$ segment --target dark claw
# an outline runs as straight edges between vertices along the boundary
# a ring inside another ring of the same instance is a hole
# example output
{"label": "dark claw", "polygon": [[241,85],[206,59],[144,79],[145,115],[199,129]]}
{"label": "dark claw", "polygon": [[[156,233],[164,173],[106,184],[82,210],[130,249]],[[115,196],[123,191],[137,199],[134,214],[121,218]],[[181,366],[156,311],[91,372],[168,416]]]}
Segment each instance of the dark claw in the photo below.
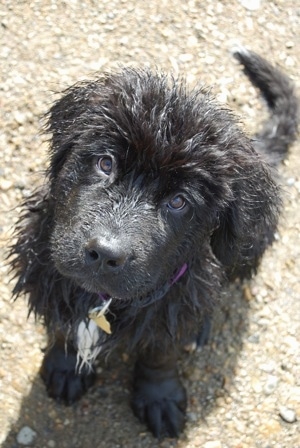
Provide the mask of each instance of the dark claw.
{"label": "dark claw", "polygon": [[45,355],[41,368],[40,374],[46,385],[48,395],[57,400],[62,401],[69,405],[80,399],[81,397],[94,382],[95,378],[95,372],[89,372],[86,368],[82,370],[80,374],[76,372],[76,368],[77,358],[75,350],[71,348],[66,351],[61,345],[55,344]]}
{"label": "dark claw", "polygon": [[184,428],[185,420],[185,413],[187,402],[185,390],[180,381],[176,370],[161,371],[156,369],[150,369],[139,364],[137,364],[135,372],[135,378],[133,387],[132,406],[134,412],[141,422],[146,423],[155,437],[159,438],[165,436],[178,437]]}
{"label": "dark claw", "polygon": [[159,438],[161,434],[162,430],[162,411],[161,407],[159,403],[151,403],[146,409],[146,416],[147,416],[146,420],[143,420],[144,423],[147,423],[149,428],[154,435],[155,437]]}

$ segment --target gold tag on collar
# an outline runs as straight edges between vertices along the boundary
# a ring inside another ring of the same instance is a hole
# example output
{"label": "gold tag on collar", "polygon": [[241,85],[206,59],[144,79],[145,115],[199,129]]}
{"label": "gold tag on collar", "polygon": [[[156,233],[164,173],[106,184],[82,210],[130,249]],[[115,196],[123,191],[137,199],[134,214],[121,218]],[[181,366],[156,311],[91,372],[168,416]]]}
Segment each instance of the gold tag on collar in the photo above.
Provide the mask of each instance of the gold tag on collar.
{"label": "gold tag on collar", "polygon": [[109,300],[104,303],[104,306],[99,306],[94,308],[90,310],[88,314],[89,318],[93,320],[102,330],[108,334],[111,334],[111,329],[110,322],[106,319],[105,314],[106,313],[108,309],[112,299]]}

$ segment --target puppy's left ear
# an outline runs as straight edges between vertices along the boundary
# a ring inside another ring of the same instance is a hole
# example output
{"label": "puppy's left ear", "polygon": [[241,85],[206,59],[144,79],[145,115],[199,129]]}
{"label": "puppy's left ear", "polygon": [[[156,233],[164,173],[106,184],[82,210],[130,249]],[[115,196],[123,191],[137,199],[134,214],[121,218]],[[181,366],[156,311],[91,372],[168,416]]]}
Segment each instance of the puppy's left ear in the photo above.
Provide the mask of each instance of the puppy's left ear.
{"label": "puppy's left ear", "polygon": [[262,254],[266,248],[274,239],[274,234],[276,230],[280,205],[279,187],[274,181],[271,169],[252,148],[249,144],[235,151],[235,158],[233,165],[231,191],[232,189],[232,198],[218,215],[218,225],[211,237],[211,243],[214,254],[225,267],[230,278],[241,277],[249,277],[256,269]]}

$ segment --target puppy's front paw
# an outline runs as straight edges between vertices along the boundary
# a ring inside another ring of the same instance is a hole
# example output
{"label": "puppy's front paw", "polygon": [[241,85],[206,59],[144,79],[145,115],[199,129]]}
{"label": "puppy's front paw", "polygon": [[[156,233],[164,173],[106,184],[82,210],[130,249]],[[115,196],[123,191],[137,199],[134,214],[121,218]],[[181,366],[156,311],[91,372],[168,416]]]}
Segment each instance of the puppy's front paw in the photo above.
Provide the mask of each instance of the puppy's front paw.
{"label": "puppy's front paw", "polygon": [[95,378],[95,373],[83,368],[79,375],[76,371],[77,356],[75,350],[71,348],[66,352],[63,346],[56,343],[46,354],[43,361],[40,372],[42,378],[45,382],[48,394],[51,397],[64,402],[69,405],[78,400],[94,382]]}
{"label": "puppy's front paw", "polygon": [[187,403],[186,392],[180,381],[176,370],[162,371],[148,368],[139,364],[136,368],[133,388],[132,407],[135,414],[140,420],[148,425],[155,437],[159,438],[165,436],[178,437],[183,429],[185,422],[185,412]]}

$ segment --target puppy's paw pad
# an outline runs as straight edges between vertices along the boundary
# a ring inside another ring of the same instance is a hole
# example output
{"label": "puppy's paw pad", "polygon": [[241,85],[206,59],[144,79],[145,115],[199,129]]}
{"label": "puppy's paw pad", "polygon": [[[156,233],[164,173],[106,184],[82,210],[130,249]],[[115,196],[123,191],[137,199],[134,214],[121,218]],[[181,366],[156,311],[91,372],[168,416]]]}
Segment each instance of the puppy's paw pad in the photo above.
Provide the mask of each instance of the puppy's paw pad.
{"label": "puppy's paw pad", "polygon": [[85,370],[78,374],[76,372],[76,353],[71,351],[66,354],[63,348],[54,345],[46,354],[43,361],[40,373],[46,385],[48,395],[51,397],[64,402],[69,405],[81,398],[81,397],[94,382],[96,373]]}
{"label": "puppy's paw pad", "polygon": [[155,437],[160,438],[164,436],[174,437],[178,437],[184,427],[185,421],[186,399],[186,392],[177,376],[175,377],[166,379],[159,381],[152,381],[148,379],[137,378],[134,385],[134,389],[132,399],[132,407],[135,414],[141,422],[146,423]]}

